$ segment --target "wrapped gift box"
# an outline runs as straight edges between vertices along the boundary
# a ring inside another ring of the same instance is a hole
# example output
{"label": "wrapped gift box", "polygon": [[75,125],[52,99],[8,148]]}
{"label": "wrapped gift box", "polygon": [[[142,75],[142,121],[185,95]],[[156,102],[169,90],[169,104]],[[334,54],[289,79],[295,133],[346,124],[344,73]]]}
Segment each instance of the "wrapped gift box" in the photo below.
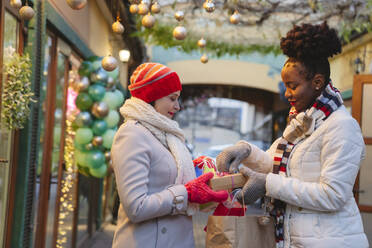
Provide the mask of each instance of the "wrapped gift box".
{"label": "wrapped gift box", "polygon": [[212,189],[216,191],[221,190],[230,190],[230,189],[243,187],[247,180],[241,173],[235,173],[237,174],[232,174],[221,176],[222,177],[216,176],[209,180],[209,185]]}

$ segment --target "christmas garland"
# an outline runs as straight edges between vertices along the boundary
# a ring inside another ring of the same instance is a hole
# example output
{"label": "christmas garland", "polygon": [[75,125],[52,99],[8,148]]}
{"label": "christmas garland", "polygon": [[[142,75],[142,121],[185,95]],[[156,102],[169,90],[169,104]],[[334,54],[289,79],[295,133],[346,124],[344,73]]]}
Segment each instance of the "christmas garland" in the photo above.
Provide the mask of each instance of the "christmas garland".
{"label": "christmas garland", "polygon": [[[149,44],[160,46],[166,48],[177,47],[181,51],[186,53],[190,53],[193,51],[197,51],[200,49],[197,45],[198,38],[188,35],[183,41],[177,40],[173,37],[173,32],[174,26],[161,24],[158,22],[151,28],[142,28],[139,21],[137,27],[137,32],[133,33],[134,36],[143,37],[145,41]],[[276,45],[264,45],[256,44],[248,45],[232,44],[224,42],[219,42],[211,40],[207,40],[206,48],[204,48],[206,52],[213,56],[220,57],[224,55],[238,56],[242,54],[250,54],[256,52],[263,54],[269,54],[269,53],[277,55],[281,53],[280,47]]]}
{"label": "christmas garland", "polygon": [[[131,35],[141,37],[149,44],[161,46],[167,49],[173,47],[177,47],[181,52],[190,53],[194,51],[199,51],[200,49],[197,45],[198,38],[194,37],[190,34],[183,40],[176,40],[173,36],[173,32],[174,26],[157,23],[151,28],[144,28],[141,24],[141,18],[137,17],[137,31]],[[206,52],[213,56],[220,57],[224,55],[238,56],[242,54],[250,54],[256,52],[263,54],[270,54],[278,55],[282,53],[279,45],[270,45],[252,44],[248,45],[234,44],[223,42],[219,42],[212,40],[208,40],[205,49]],[[358,34],[368,33],[372,31],[372,23],[370,22],[356,20],[352,23],[346,23],[342,22],[339,34],[341,38],[344,42],[349,43],[354,36],[358,36]]]}
{"label": "christmas garland", "polygon": [[4,80],[1,111],[1,118],[3,125],[10,130],[15,129],[22,129],[30,113],[30,102],[37,102],[32,98],[34,94],[32,91],[30,79],[31,75],[31,63],[28,53],[22,56],[15,52],[13,52],[6,57],[4,65],[4,72],[6,80]]}

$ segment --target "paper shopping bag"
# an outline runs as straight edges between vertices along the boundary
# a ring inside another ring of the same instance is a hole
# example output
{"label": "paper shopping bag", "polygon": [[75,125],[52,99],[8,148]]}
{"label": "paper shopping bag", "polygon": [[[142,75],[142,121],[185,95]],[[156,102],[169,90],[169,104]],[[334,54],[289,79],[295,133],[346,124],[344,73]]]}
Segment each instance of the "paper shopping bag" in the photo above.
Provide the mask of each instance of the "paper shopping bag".
{"label": "paper shopping bag", "polygon": [[274,224],[272,218],[269,218],[269,223],[265,225],[259,224],[258,218],[261,216],[255,216],[247,215],[245,216],[209,216],[208,218],[206,240],[206,248],[275,248]]}

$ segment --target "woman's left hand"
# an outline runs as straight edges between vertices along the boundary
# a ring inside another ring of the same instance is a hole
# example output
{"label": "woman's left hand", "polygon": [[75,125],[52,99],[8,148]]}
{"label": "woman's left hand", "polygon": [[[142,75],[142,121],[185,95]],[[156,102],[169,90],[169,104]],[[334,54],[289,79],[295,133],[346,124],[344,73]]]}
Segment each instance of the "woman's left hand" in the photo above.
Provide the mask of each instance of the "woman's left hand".
{"label": "woman's left hand", "polygon": [[243,203],[246,205],[254,203],[256,200],[264,196],[266,192],[266,180],[267,174],[256,172],[249,168],[245,166],[241,165],[240,167],[239,165],[239,170],[244,176],[248,178],[247,182],[245,184],[242,189],[241,193],[238,193],[237,199],[242,205]]}
{"label": "woman's left hand", "polygon": [[207,172],[209,173],[204,174],[197,178],[185,184],[186,189],[188,193],[188,198],[189,202],[197,203],[201,204],[209,202],[222,202],[227,200],[228,196],[228,192],[226,191],[219,191],[217,192],[212,190],[207,184],[207,182],[215,175],[211,172]]}

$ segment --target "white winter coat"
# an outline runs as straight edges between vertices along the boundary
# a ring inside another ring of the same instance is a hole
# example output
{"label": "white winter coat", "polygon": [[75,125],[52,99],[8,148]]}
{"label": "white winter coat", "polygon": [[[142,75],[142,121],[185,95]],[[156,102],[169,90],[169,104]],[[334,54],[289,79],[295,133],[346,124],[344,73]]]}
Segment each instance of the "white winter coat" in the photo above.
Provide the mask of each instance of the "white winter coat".
{"label": "white winter coat", "polygon": [[[284,241],[285,247],[297,248],[363,248],[368,247],[368,242],[364,232],[361,217],[353,195],[353,187],[359,168],[361,160],[364,156],[365,147],[359,125],[350,115],[343,105],[337,110],[332,113],[325,122],[308,137],[296,145],[290,156],[287,168],[287,178],[277,174],[269,173],[266,180],[266,195],[287,202],[284,224]],[[268,151],[264,152],[254,146],[251,156],[245,163],[260,164],[261,170],[272,171],[272,162],[279,139],[272,144]]]}
{"label": "white winter coat", "polygon": [[[121,204],[119,210],[117,229],[114,236],[113,245],[114,248],[179,248],[190,248],[194,247],[193,227],[191,216],[186,216],[187,202],[187,192],[185,186],[181,184],[174,185],[177,174],[177,167],[173,156],[160,142],[154,135],[138,122],[129,120],[119,128],[115,136],[111,151],[117,186]],[[174,206],[175,196],[180,196],[185,200],[175,210]]]}

